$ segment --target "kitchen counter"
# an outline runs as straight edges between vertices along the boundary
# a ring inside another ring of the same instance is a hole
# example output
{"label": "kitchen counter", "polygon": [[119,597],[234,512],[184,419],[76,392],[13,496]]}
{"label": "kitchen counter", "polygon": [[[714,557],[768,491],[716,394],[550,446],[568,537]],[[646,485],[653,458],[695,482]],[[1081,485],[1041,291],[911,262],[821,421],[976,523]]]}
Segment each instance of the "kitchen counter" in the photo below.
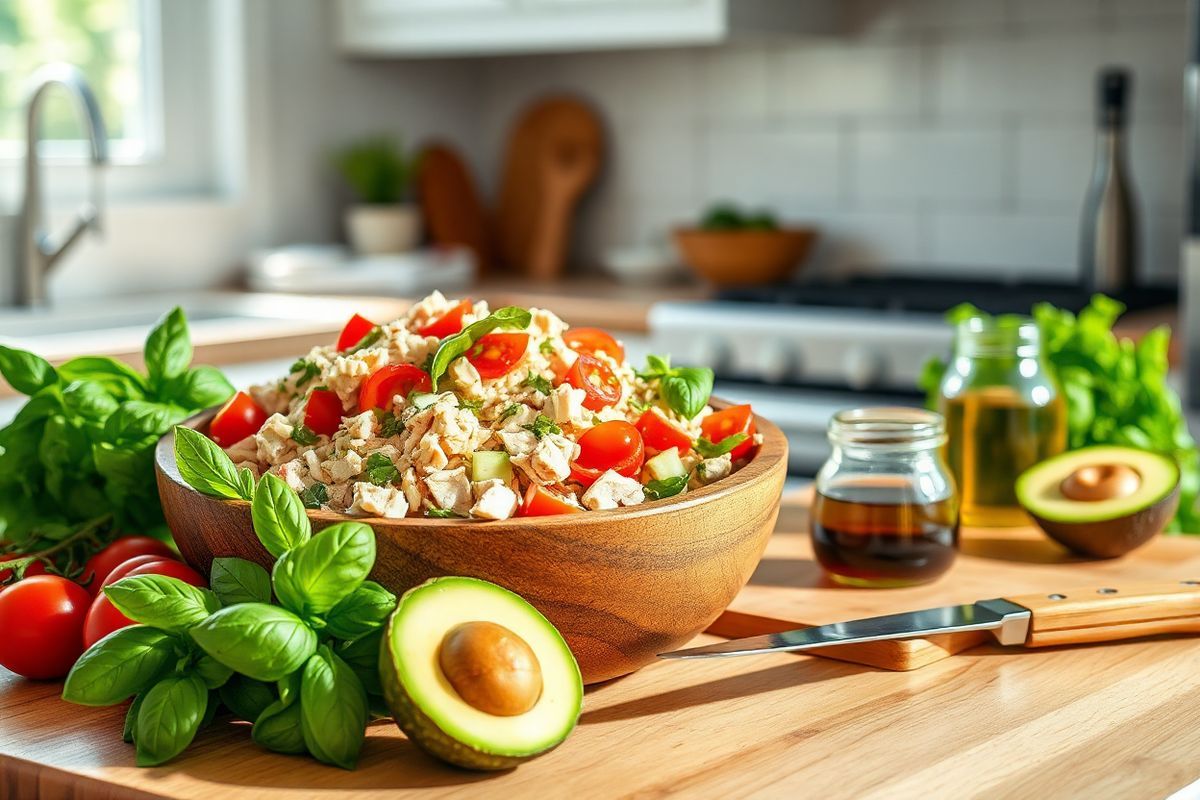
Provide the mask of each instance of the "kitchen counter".
{"label": "kitchen counter", "polygon": [[[579,729],[559,750],[511,772],[487,776],[448,768],[420,754],[388,721],[372,724],[358,769],[350,773],[303,759],[269,754],[250,743],[246,726],[218,721],[181,757],[166,767],[144,770],[133,767],[133,749],[119,741],[124,708],[97,709],[63,705],[57,698],[59,684],[25,682],[3,673],[0,682],[0,796],[110,797],[267,798],[350,797],[591,797],[684,795],[716,797],[1065,797],[1164,797],[1200,780],[1200,638],[1160,637],[1152,640],[1030,651],[985,645],[911,672],[889,672],[814,656],[780,655],[653,664],[632,676],[589,689]],[[1160,538],[1125,560],[1098,562],[1070,561],[1029,530],[966,531],[961,576],[994,565],[1048,578],[1053,561],[1083,584],[1136,571],[1142,575],[1200,574],[1200,538]],[[779,591],[782,605],[818,591],[828,607],[842,590],[825,587],[791,588],[796,576],[814,572],[805,534],[807,494],[796,494],[787,501],[776,533],[748,592]],[[918,591],[930,602],[959,602],[991,588],[955,584],[952,576]],[[872,600],[907,608],[911,595],[884,592]]]}

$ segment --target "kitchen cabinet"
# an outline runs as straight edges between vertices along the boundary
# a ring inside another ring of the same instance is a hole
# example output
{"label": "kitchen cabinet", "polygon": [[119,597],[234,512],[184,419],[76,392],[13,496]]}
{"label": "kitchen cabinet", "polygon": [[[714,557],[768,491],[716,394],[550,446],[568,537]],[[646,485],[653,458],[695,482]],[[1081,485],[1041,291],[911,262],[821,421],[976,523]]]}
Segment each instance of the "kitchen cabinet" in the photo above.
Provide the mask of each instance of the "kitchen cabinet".
{"label": "kitchen cabinet", "polygon": [[834,10],[822,0],[338,0],[339,47],[348,54],[364,56],[469,56],[662,46],[711,44],[725,41],[737,34],[795,29],[831,15]]}

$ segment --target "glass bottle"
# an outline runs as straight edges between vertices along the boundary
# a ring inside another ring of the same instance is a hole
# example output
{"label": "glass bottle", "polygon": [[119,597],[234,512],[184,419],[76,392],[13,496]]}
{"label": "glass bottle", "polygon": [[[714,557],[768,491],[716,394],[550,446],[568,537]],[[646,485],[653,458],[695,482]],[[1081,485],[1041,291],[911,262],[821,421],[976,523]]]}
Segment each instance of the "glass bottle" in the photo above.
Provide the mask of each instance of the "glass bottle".
{"label": "glass bottle", "polygon": [[1030,523],[1016,500],[1015,479],[1027,468],[1066,449],[1067,437],[1065,403],[1042,356],[1039,330],[1033,320],[1024,317],[1004,316],[993,318],[976,317],[965,320],[956,329],[953,359],[940,384],[938,409],[947,422],[946,460],[960,489],[962,524],[977,526],[1016,526]]}
{"label": "glass bottle", "polygon": [[816,558],[834,581],[851,586],[881,588],[913,585],[930,581],[944,573],[954,562],[958,543],[958,504],[954,482],[940,452],[946,438],[942,416],[919,408],[881,407],[838,412],[830,421],[827,433],[833,452],[816,477],[816,491],[809,527]]}
{"label": "glass bottle", "polygon": [[1128,69],[1110,68],[1100,72],[1098,91],[1098,131],[1093,173],[1086,197],[1082,220],[1080,257],[1083,281],[1091,291],[1114,294],[1128,288],[1135,278],[1138,247],[1138,226],[1133,188],[1127,164],[1126,127],[1128,100],[1132,79]]}

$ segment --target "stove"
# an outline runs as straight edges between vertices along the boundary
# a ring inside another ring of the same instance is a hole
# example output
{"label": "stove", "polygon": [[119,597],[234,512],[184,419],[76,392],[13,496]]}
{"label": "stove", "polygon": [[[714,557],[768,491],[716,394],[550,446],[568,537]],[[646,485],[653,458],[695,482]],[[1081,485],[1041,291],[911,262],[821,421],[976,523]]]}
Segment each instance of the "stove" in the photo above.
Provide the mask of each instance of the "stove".
{"label": "stove", "polygon": [[[966,301],[989,313],[1028,313],[1035,303],[1046,301],[1075,312],[1086,306],[1091,293],[1073,285],[862,276],[845,280],[724,290],[715,301],[656,303],[650,314],[651,345],[655,352],[670,352],[678,363],[712,367],[717,377],[716,394],[731,400],[753,403],[757,411],[780,424],[789,438],[791,471],[803,475],[812,475],[829,453],[823,432],[830,414],[842,408],[879,404],[920,405],[925,400],[916,383],[927,360],[948,355],[953,333],[943,318],[948,310]],[[1175,302],[1176,290],[1142,286],[1117,297],[1133,311]]]}

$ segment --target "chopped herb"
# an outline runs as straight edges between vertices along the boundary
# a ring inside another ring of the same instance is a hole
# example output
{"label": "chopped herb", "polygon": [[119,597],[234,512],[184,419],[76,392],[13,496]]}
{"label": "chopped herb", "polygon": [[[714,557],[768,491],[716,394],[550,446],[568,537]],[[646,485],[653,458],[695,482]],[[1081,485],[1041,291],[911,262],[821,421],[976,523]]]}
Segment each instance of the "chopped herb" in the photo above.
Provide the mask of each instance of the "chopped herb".
{"label": "chopped herb", "polygon": [[314,509],[318,509],[328,502],[328,494],[327,487],[324,483],[317,482],[303,490],[300,494],[300,498],[305,508]]}
{"label": "chopped herb", "polygon": [[688,482],[688,475],[679,475],[660,480],[650,480],[643,489],[647,497],[652,500],[663,499],[677,495],[684,491]]}
{"label": "chopped herb", "polygon": [[371,330],[360,339],[353,347],[346,351],[345,355],[356,353],[373,345],[379,341],[383,336],[383,332],[381,326],[374,326]]}
{"label": "chopped herb", "polygon": [[695,450],[704,458],[715,458],[730,452],[749,437],[744,433],[735,433],[722,439],[719,443],[714,443],[703,437],[699,438],[695,444]]}
{"label": "chopped herb", "polygon": [[427,510],[426,515],[427,517],[440,518],[458,518],[462,516],[452,510],[434,507]]}
{"label": "chopped herb", "polygon": [[530,371],[522,385],[531,387],[543,395],[548,395],[553,392],[553,388],[550,382],[544,376],[538,375]]}
{"label": "chopped herb", "polygon": [[517,403],[511,403],[505,407],[498,417],[496,422],[501,422],[510,417],[518,413],[521,409],[521,405]]}
{"label": "chopped herb", "polygon": [[383,438],[389,438],[400,434],[405,428],[401,419],[393,414],[388,414],[382,418],[380,425],[380,436]]}
{"label": "chopped herb", "polygon": [[295,383],[297,388],[302,388],[314,378],[320,374],[320,369],[316,363],[305,359],[299,359],[293,363],[289,369],[289,374],[300,374]]}
{"label": "chopped herb", "polygon": [[383,453],[377,452],[370,455],[367,459],[364,474],[371,483],[378,486],[389,484],[399,477],[399,472],[390,458]]}
{"label": "chopped herb", "polygon": [[650,407],[650,404],[643,401],[636,397],[631,396],[628,401],[629,405],[636,411],[644,411]]}
{"label": "chopped herb", "polygon": [[318,441],[319,437],[313,430],[302,424],[294,427],[290,438],[303,446],[313,445]]}
{"label": "chopped herb", "polygon": [[460,408],[466,409],[472,412],[477,417],[483,405],[483,400],[469,400],[460,397],[458,400]]}
{"label": "chopped herb", "polygon": [[313,391],[329,391],[328,386],[323,384],[318,386],[314,387]]}
{"label": "chopped herb", "polygon": [[554,355],[556,353],[556,349],[551,339],[549,338],[544,338],[539,345],[539,350],[543,355],[550,356]]}
{"label": "chopped herb", "polygon": [[533,433],[537,439],[541,439],[548,434],[561,434],[561,429],[555,422],[544,415],[538,414],[533,423],[521,427]]}

